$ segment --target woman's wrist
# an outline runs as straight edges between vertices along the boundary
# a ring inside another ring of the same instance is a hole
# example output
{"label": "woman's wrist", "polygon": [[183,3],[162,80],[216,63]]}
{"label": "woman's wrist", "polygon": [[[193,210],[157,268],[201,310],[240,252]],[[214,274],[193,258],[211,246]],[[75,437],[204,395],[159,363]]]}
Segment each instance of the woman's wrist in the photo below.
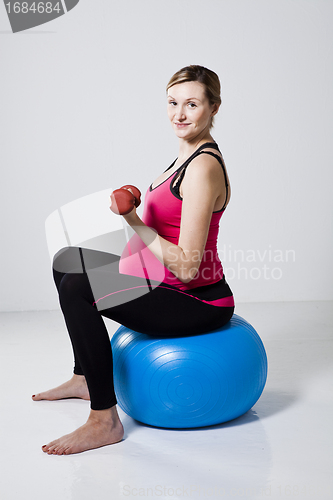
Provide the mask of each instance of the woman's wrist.
{"label": "woman's wrist", "polygon": [[122,216],[130,226],[136,225],[139,223],[137,222],[142,222],[139,216],[137,215],[135,207],[130,213],[123,215]]}

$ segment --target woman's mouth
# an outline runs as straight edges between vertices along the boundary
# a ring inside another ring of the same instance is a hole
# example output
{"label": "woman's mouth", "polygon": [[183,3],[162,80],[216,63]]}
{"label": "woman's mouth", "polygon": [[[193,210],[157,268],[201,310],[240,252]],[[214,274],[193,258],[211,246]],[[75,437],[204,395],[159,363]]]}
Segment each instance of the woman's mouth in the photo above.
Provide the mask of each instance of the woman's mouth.
{"label": "woman's mouth", "polygon": [[183,128],[191,124],[187,123],[179,123],[175,122],[176,127],[179,128]]}

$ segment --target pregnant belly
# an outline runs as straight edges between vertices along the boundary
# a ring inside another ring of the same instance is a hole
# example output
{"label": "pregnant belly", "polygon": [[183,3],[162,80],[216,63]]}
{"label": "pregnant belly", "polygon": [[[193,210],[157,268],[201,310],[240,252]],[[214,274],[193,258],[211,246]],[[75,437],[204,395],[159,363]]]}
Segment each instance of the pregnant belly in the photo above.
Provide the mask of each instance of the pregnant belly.
{"label": "pregnant belly", "polygon": [[119,273],[146,278],[160,282],[164,280],[167,269],[163,265],[147,247],[138,235],[134,234],[125,247],[120,258],[119,265]]}

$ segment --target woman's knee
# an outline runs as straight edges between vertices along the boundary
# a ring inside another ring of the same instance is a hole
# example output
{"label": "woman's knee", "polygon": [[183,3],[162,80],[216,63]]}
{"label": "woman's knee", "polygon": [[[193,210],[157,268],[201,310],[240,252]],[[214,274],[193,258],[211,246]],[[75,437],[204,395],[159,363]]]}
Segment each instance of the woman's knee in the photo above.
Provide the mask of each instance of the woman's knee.
{"label": "woman's knee", "polygon": [[62,307],[72,303],[76,300],[82,298],[89,297],[91,295],[91,291],[88,278],[86,274],[80,273],[67,273],[62,279],[60,283],[59,290],[59,295],[60,303]]}

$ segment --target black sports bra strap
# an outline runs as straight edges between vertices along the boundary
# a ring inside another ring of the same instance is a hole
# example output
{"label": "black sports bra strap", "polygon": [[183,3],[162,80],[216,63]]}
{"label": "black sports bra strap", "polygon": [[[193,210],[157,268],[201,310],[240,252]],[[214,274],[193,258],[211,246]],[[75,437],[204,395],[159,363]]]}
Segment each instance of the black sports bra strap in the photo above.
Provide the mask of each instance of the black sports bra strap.
{"label": "black sports bra strap", "polygon": [[220,153],[217,143],[205,143],[196,150],[185,162],[179,169],[181,171],[180,175],[176,176],[177,178],[175,188],[178,195],[179,195],[179,188],[181,183],[183,179],[188,165],[194,158],[200,154],[208,154],[216,158],[219,162],[222,167],[224,175],[226,190],[226,196],[224,205],[220,211],[224,210],[228,199],[228,188],[229,184],[228,184],[226,172],[225,167],[222,160],[220,156],[210,151],[201,151],[205,148],[217,149]]}
{"label": "black sports bra strap", "polygon": [[217,143],[213,143],[208,142],[203,144],[185,161],[184,165],[190,163],[197,155],[201,153],[202,149],[207,148],[215,149],[219,151],[219,149]]}
{"label": "black sports bra strap", "polygon": [[179,187],[184,177],[186,171],[186,167],[184,168],[182,168],[180,175],[176,176],[178,175],[174,176],[176,177],[176,183],[174,187],[176,188],[177,194],[179,194]]}
{"label": "black sports bra strap", "polygon": [[[203,148],[208,147],[212,149],[215,149],[219,151],[219,149],[217,143],[211,143],[207,142],[202,145],[176,170],[181,170],[182,168],[187,166],[201,151]],[[171,165],[164,171],[164,173],[169,170],[173,167],[177,160],[176,158]]]}
{"label": "black sports bra strap", "polygon": [[185,175],[185,171],[190,162],[197,156],[203,151],[201,150],[207,147],[218,150],[219,151],[218,145],[215,143],[210,143],[209,142],[202,144],[180,167],[179,166],[178,172],[181,171],[181,175],[178,177],[177,182],[178,184],[178,179],[183,179],[184,175]]}
{"label": "black sports bra strap", "polygon": [[162,173],[164,173],[171,169],[174,165],[176,161],[175,159],[170,166]]}

